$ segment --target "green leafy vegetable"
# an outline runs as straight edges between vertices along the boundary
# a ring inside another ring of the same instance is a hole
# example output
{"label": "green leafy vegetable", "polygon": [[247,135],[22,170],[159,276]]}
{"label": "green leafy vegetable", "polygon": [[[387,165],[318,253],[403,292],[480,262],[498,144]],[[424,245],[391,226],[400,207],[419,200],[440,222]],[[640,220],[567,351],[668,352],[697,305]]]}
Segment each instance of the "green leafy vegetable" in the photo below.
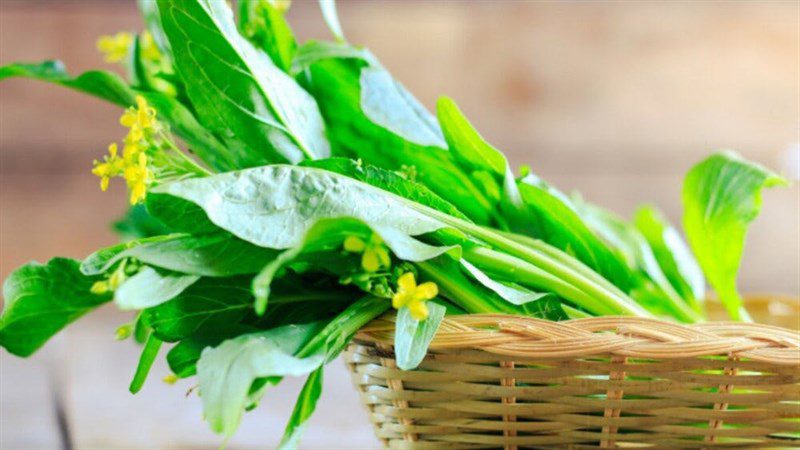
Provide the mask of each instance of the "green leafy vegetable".
{"label": "green leafy vegetable", "polygon": [[788,185],[787,181],[764,167],[744,160],[734,153],[720,153],[711,156],[693,167],[685,178],[682,195],[684,208],[683,224],[691,247],[708,280],[734,320],[749,318],[736,287],[736,277],[742,256],[748,225],[758,214],[761,207],[761,191],[765,188]]}
{"label": "green leafy vegetable", "polygon": [[257,49],[237,31],[232,12],[223,2],[199,0],[173,1],[159,0],[158,5],[163,26],[170,43],[178,71],[186,86],[187,93],[202,123],[226,143],[228,152],[239,167],[249,167],[267,163],[282,162],[295,163],[307,158],[313,159],[329,156],[329,146],[324,134],[324,123],[318,112],[314,99],[273,63],[267,55]]}
{"label": "green leafy vegetable", "polygon": [[32,354],[54,335],[67,325],[111,299],[109,294],[95,294],[90,291],[92,286],[101,277],[91,277],[83,275],[79,270],[80,262],[63,258],[54,258],[46,264],[30,263],[14,271],[3,283],[3,294],[5,304],[0,321],[0,345],[13,354],[20,356],[28,356]]}
{"label": "green leafy vegetable", "polygon": [[687,245],[680,236],[677,230],[670,225],[665,217],[658,210],[653,207],[646,206],[639,209],[635,217],[635,226],[648,242],[659,265],[673,287],[685,300],[697,310],[700,311],[700,303],[705,299],[705,283],[702,271]]}

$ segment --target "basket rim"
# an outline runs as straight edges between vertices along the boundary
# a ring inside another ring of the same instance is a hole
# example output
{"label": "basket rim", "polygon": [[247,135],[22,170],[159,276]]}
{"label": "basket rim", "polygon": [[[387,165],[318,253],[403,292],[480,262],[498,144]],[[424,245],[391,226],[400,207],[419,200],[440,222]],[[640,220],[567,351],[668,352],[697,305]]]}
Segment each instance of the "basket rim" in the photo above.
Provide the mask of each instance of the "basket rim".
{"label": "basket rim", "polygon": [[[429,350],[478,350],[512,357],[535,358],[567,358],[601,356],[618,356],[647,359],[681,359],[716,356],[746,359],[778,365],[800,366],[800,332],[772,325],[736,322],[708,322],[693,324],[679,324],[657,319],[625,316],[603,316],[555,322],[529,317],[500,314],[467,314],[446,317],[430,344]],[[361,329],[355,336],[356,341],[393,346],[396,313],[390,312],[374,320]]]}

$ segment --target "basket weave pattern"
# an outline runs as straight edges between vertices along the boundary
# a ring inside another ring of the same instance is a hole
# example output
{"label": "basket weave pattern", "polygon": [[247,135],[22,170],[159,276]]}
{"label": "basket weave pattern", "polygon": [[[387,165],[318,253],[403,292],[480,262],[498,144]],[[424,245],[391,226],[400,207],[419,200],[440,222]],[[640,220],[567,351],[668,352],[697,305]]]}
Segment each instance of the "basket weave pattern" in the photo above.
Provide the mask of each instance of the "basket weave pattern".
{"label": "basket weave pattern", "polygon": [[716,322],[687,326],[640,318],[602,317],[555,323],[535,319],[500,315],[467,315],[446,318],[430,347],[428,355],[416,371],[403,371],[395,367],[392,345],[392,318],[380,318],[361,330],[344,355],[378,436],[389,449],[555,448],[606,448],[627,447],[674,448],[744,447],[749,448],[799,448],[800,426],[800,333],[767,325]]}

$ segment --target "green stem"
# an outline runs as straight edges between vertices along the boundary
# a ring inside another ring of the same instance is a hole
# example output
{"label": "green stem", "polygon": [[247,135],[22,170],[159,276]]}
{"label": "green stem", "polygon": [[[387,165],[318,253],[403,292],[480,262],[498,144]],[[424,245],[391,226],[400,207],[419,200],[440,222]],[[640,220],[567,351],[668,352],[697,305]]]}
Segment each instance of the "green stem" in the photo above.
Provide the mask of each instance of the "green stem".
{"label": "green stem", "polygon": [[151,332],[146,342],[143,350],[135,373],[129,387],[129,391],[134,394],[138,393],[141,389],[147,377],[162,344],[162,341],[156,337],[154,333]]}
{"label": "green stem", "polygon": [[513,308],[514,305],[504,302],[501,304],[491,301],[490,298],[481,292],[471,283],[467,282],[465,278],[459,281],[460,277],[442,270],[429,262],[418,262],[417,266],[424,277],[436,283],[440,290],[442,295],[467,312],[475,314],[486,313],[497,313],[501,312],[513,314],[521,312]]}
{"label": "green stem", "polygon": [[536,289],[551,291],[597,315],[632,314],[639,314],[640,312],[610,298],[606,298],[590,295],[573,284],[571,280],[556,276],[528,262],[510,255],[483,247],[476,247],[464,251],[464,258],[471,263],[486,271],[502,275],[507,281],[512,281]]}

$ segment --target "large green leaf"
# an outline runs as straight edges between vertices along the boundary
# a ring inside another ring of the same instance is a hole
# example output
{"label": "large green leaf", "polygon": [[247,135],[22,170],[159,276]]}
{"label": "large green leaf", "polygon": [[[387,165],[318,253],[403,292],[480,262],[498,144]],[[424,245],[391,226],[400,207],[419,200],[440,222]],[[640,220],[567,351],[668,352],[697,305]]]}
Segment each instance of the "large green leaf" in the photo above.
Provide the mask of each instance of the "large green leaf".
{"label": "large green leaf", "polygon": [[98,295],[90,292],[92,285],[101,278],[85,276],[80,271],[80,262],[63,258],[54,258],[46,264],[30,263],[19,268],[6,279],[3,286],[3,295],[5,304],[0,321],[0,345],[17,356],[29,356],[42,346],[50,338],[67,325],[76,320],[88,312],[111,299],[111,294]]}
{"label": "large green leaf", "polygon": [[248,167],[277,162],[295,163],[308,158],[313,159],[329,156],[329,146],[324,134],[324,123],[313,98],[290,77],[273,64],[268,55],[254,47],[236,28],[232,12],[224,1],[190,0],[181,1],[159,0],[158,4],[164,29],[171,45],[177,70],[183,79],[189,97],[202,123],[223,139],[238,167]]}
{"label": "large green leaf", "polygon": [[301,325],[290,325],[255,334],[244,335],[224,342],[217,347],[204,350],[197,365],[200,395],[203,401],[204,415],[213,431],[229,436],[237,428],[245,409],[250,402],[248,396],[254,382],[260,378],[304,375],[318,368],[324,362],[324,354],[318,354],[305,357],[293,356],[321,329],[318,323]]}
{"label": "large green leaf", "polygon": [[736,277],[740,264],[749,223],[758,215],[761,207],[761,192],[764,188],[787,185],[787,181],[771,171],[757,164],[745,160],[733,153],[720,153],[711,156],[692,168],[685,178],[682,194],[684,209],[683,224],[691,247],[705,275],[733,319],[748,319],[747,313],[742,309],[742,301],[736,286]]}
{"label": "large green leaf", "polygon": [[212,222],[242,239],[262,247],[278,249],[292,248],[300,244],[309,227],[321,219],[329,218],[352,217],[361,220],[375,230],[393,229],[410,236],[428,233],[444,227],[442,223],[418,210],[422,206],[372,186],[338,174],[314,168],[282,165],[273,165],[201,178],[184,180],[161,185],[151,192],[151,196],[172,196],[192,202],[201,207]]}
{"label": "large green leaf", "polygon": [[0,80],[12,77],[25,77],[50,82],[95,96],[123,107],[134,106],[136,94],[144,96],[151,105],[157,110],[158,118],[168,124],[172,130],[182,137],[197,156],[212,167],[221,170],[229,170],[236,167],[230,158],[227,150],[216,137],[198,123],[191,111],[174,98],[157,92],[136,91],[130,87],[115,73],[100,71],[90,71],[73,78],[67,72],[61,61],[46,61],[39,64],[30,64],[18,63],[0,67]]}
{"label": "large green leaf", "polygon": [[441,97],[437,103],[437,116],[449,148],[456,156],[462,164],[473,170],[486,170],[502,178],[508,171],[508,164],[504,155],[485,141],[465,117],[453,100],[447,97]]}
{"label": "large green leaf", "polygon": [[698,263],[676,229],[669,223],[662,213],[652,206],[643,206],[636,212],[634,224],[648,242],[659,265],[675,290],[691,304],[699,306],[699,302],[703,302],[705,295],[705,281]]}

